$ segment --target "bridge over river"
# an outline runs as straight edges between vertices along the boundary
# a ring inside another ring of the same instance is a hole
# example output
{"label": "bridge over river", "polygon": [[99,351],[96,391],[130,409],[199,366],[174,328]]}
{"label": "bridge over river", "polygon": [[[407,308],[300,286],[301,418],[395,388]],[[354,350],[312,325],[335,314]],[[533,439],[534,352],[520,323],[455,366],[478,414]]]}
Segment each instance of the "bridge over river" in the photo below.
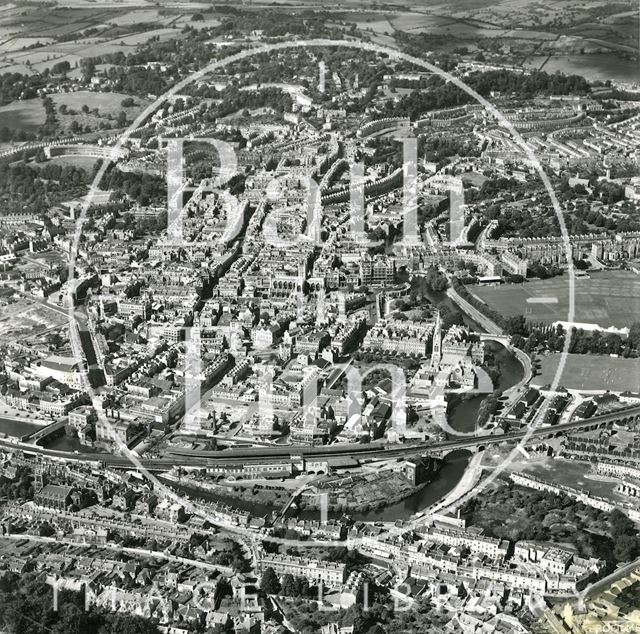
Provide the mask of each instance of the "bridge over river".
{"label": "bridge over river", "polygon": [[[609,428],[615,424],[640,423],[640,406],[634,406],[587,419],[575,420],[552,426],[527,428],[506,434],[495,434],[448,440],[435,445],[424,442],[389,445],[381,443],[361,444],[339,444],[323,446],[294,447],[280,446],[243,448],[238,447],[220,451],[173,449],[169,457],[139,459],[140,464],[149,471],[159,472],[167,471],[174,467],[199,467],[203,468],[224,465],[253,464],[271,464],[289,460],[293,457],[307,457],[315,460],[350,457],[362,462],[384,459],[405,458],[412,455],[424,454],[443,456],[455,450],[466,449],[472,451],[480,451],[492,444],[525,442],[531,444],[561,436],[573,431]],[[72,453],[53,450],[8,439],[0,439],[0,448],[22,449],[26,455],[39,454],[64,461],[98,462],[114,468],[131,468],[135,466],[128,457],[109,454],[83,453]]]}

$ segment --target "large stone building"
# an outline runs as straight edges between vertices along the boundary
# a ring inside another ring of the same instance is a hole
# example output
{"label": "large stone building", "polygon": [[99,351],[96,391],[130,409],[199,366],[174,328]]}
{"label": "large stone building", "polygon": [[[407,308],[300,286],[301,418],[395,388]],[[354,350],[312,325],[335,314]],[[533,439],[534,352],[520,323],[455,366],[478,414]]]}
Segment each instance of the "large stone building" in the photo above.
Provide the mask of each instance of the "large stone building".
{"label": "large stone building", "polygon": [[71,503],[71,496],[73,489],[72,487],[48,484],[34,494],[34,501],[37,505],[57,510],[64,511]]}

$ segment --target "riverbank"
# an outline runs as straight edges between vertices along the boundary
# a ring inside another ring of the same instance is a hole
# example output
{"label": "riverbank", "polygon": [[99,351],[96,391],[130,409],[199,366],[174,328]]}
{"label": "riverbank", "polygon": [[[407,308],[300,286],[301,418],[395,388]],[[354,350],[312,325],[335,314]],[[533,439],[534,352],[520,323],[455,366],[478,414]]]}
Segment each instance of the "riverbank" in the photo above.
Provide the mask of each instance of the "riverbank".
{"label": "riverbank", "polygon": [[207,496],[243,510],[249,510],[254,514],[263,515],[273,512],[280,512],[298,491],[299,498],[291,508],[294,514],[312,514],[326,510],[335,516],[343,514],[365,513],[382,510],[387,507],[398,504],[419,493],[436,479],[443,462],[433,458],[424,481],[414,486],[402,473],[388,470],[371,473],[362,473],[310,478],[308,482],[299,482],[295,488],[279,483],[238,485],[217,483],[204,480],[197,481],[190,478],[179,478],[173,474],[166,474],[161,477],[169,484]]}
{"label": "riverbank", "polygon": [[481,480],[484,467],[482,464],[483,457],[483,453],[476,453],[469,463],[462,477],[455,487],[439,502],[432,507],[428,509],[427,513],[435,513],[452,511],[466,501],[469,494],[474,490]]}
{"label": "riverbank", "polygon": [[12,438],[18,440],[43,428],[52,423],[54,421],[44,421],[8,416],[0,414],[0,438]]}
{"label": "riverbank", "polygon": [[[497,376],[497,381],[493,388],[504,392],[521,383],[527,375],[527,369],[518,355],[496,341],[486,341],[486,347],[493,356],[494,364],[498,371]],[[478,418],[478,413],[481,404],[487,396],[483,395],[474,395],[468,396],[455,394],[448,400],[447,409],[447,420],[452,428],[463,433],[470,433],[475,431]]]}
{"label": "riverbank", "polygon": [[[428,481],[415,485],[404,486],[403,482],[399,491],[396,488],[396,493],[378,496],[373,500],[367,502],[333,503],[329,501],[327,505],[327,510],[333,513],[340,514],[344,513],[348,515],[367,513],[373,511],[383,511],[386,507],[400,503],[425,489],[431,483]],[[301,496],[300,510],[309,513],[319,513],[322,509],[322,497],[327,493],[323,492],[312,494],[306,494],[304,491]]]}
{"label": "riverbank", "polygon": [[[0,432],[3,432],[2,425],[4,421],[32,426],[43,427],[48,425],[55,421],[51,418],[38,418],[35,412],[28,412],[18,409],[7,403],[0,397]],[[30,433],[28,431],[24,433]]]}
{"label": "riverbank", "polygon": [[[374,522],[394,522],[398,520],[407,521],[412,516],[436,503],[453,490],[463,477],[472,455],[466,450],[458,450],[447,455],[440,466],[434,478],[423,486],[416,488],[407,496],[397,501],[388,503],[384,508],[365,511],[350,511],[350,515],[355,521]],[[175,489],[178,494],[187,496],[196,502],[214,502],[248,512],[257,517],[263,517],[282,509],[283,503],[276,508],[269,504],[261,504],[256,500],[238,497],[230,497],[214,491],[208,486],[199,488],[191,482],[181,481],[173,474],[164,474],[158,478],[167,485]],[[295,516],[300,519],[318,519],[318,511],[306,509],[296,509]],[[345,511],[328,510],[328,519],[335,519]]]}

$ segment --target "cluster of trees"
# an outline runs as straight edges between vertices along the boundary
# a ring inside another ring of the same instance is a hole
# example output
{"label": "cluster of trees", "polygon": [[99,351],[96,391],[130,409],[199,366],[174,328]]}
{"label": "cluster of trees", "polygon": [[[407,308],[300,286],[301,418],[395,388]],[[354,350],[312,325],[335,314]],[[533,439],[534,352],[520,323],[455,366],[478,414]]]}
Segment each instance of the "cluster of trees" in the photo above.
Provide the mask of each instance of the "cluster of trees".
{"label": "cluster of trees", "polygon": [[625,198],[625,188],[618,183],[602,180],[598,180],[594,185],[594,193],[603,203],[610,205],[617,203]]}
{"label": "cluster of trees", "polygon": [[515,192],[522,192],[526,190],[527,186],[520,181],[514,178],[510,178],[503,176],[498,176],[500,177],[489,178],[480,186],[478,194],[473,194],[477,201],[478,200],[491,199],[496,197],[499,193],[504,191]]}
{"label": "cluster of trees", "polygon": [[[586,94],[590,92],[589,84],[584,78],[576,75],[565,76],[559,73],[551,74],[541,71],[535,71],[528,75],[505,70],[492,70],[473,74],[464,80],[468,85],[482,96],[487,97],[493,92],[508,94],[516,93],[520,98],[528,99],[541,94]],[[472,96],[436,75],[429,80],[428,90],[414,92],[401,98],[398,103],[388,102],[387,108],[394,116],[408,116],[418,119],[424,112],[475,102]]]}
{"label": "cluster of trees", "polygon": [[86,192],[89,176],[84,169],[69,165],[63,167],[55,164],[48,164],[41,167],[27,164],[23,161],[14,164],[0,163],[0,198],[6,211],[15,213],[27,208],[37,213],[44,213],[53,203],[82,195]]}
{"label": "cluster of trees", "polygon": [[[576,354],[590,354],[605,355],[616,354],[625,358],[637,356],[640,352],[640,323],[636,322],[630,326],[630,336],[625,340],[618,334],[599,331],[589,331],[572,327],[569,348],[569,352]],[[512,336],[512,344],[526,352],[532,352],[539,348],[543,348],[552,352],[563,352],[567,334],[564,328],[560,324],[555,327],[545,324],[537,324],[529,322],[521,315],[505,318],[503,324],[506,332]]]}
{"label": "cluster of trees", "polygon": [[548,265],[533,261],[528,266],[527,277],[532,278],[548,279],[557,276],[563,275],[563,269],[556,264],[546,264]]}
{"label": "cluster of trees", "polygon": [[320,11],[311,13],[305,11],[295,14],[284,14],[279,11],[270,11],[266,10],[259,13],[247,12],[242,11],[222,21],[220,25],[208,31],[212,36],[225,36],[243,33],[253,30],[262,30],[265,37],[286,37],[303,36],[310,37],[335,36],[343,31],[336,29],[331,30],[325,26],[325,20],[335,18],[331,14]]}
{"label": "cluster of trees", "polygon": [[369,154],[365,154],[364,159],[365,166],[376,165],[383,163],[387,163],[391,168],[395,169],[402,165],[402,146],[394,139],[389,140],[383,137],[375,137],[367,140],[367,146],[373,148],[373,153]]}
{"label": "cluster of trees", "polygon": [[428,137],[420,137],[418,155],[423,156],[428,160],[440,164],[443,160],[453,156],[478,156],[481,151],[473,137],[436,135]]}
{"label": "cluster of trees", "polygon": [[635,559],[640,556],[640,539],[635,524],[624,513],[615,508],[610,514],[609,519],[610,533],[614,543],[613,555],[617,561],[630,561]]}
{"label": "cluster of trees", "polygon": [[636,535],[634,524],[620,511],[605,512],[583,504],[567,496],[544,491],[535,491],[510,484],[493,491],[491,496],[477,496],[465,503],[461,510],[462,516],[471,524],[482,527],[488,536],[513,540],[532,540],[570,543],[575,546],[580,556],[601,558],[612,565],[631,560],[640,555],[640,539]]}
{"label": "cluster of trees", "polygon": [[496,385],[501,375],[501,368],[495,356],[491,350],[486,349],[484,361],[482,367],[491,379],[493,385]]}
{"label": "cluster of trees", "polygon": [[429,601],[422,599],[406,605],[395,605],[379,589],[369,586],[368,605],[364,606],[359,602],[345,610],[321,610],[316,602],[290,598],[286,605],[286,615],[289,622],[302,634],[317,634],[323,626],[331,622],[337,622],[340,627],[353,627],[353,634],[383,634],[399,632],[411,632],[415,634],[437,634],[444,631],[444,627],[450,617],[435,609]]}
{"label": "cluster of trees", "polygon": [[607,204],[614,204],[625,198],[625,190],[623,186],[615,182],[599,178],[600,174],[594,170],[588,177],[588,186],[591,191],[591,195],[584,184],[578,183],[571,187],[567,176],[564,176],[561,180],[558,188],[560,193],[571,199],[577,195],[592,199],[598,199]]}
{"label": "cluster of trees", "polygon": [[477,418],[477,422],[478,426],[481,426],[488,422],[491,417],[499,411],[501,404],[499,399],[502,394],[498,389],[497,391],[483,399],[478,409]]}
{"label": "cluster of trees", "polygon": [[51,68],[51,74],[55,75],[59,75],[68,73],[71,69],[71,65],[69,61],[65,60],[54,64]]}
{"label": "cluster of trees", "polygon": [[22,142],[36,140],[38,136],[33,132],[18,128],[10,128],[6,126],[0,127],[0,141],[3,142],[15,141]]}
{"label": "cluster of trees", "polygon": [[57,121],[55,105],[51,97],[47,96],[41,101],[45,111],[45,122],[40,129],[40,135],[43,137],[49,137],[54,136],[57,130]]}
{"label": "cluster of trees", "polygon": [[[230,567],[239,572],[247,572],[250,568],[249,562],[245,559],[243,551],[240,545],[235,540],[225,539],[223,549],[217,550],[218,545],[215,546],[216,550],[213,554],[213,563],[217,565]],[[193,534],[190,539],[190,546],[195,547],[204,544],[206,550],[209,537],[201,534]]]}
{"label": "cluster of trees", "polygon": [[411,285],[409,293],[412,300],[426,298],[429,292],[442,292],[446,290],[448,286],[448,281],[446,275],[435,266],[431,266],[426,272],[425,275],[415,276],[411,279]]}
{"label": "cluster of trees", "polygon": [[[172,67],[167,69],[166,73],[155,67],[143,67],[124,65],[114,65],[105,71],[107,78],[114,82],[113,92],[123,92],[128,94],[143,95],[151,94],[156,95],[164,94],[170,85],[169,77],[176,73],[176,69]],[[95,63],[100,63],[100,59],[93,58]]]}
{"label": "cluster of trees", "polygon": [[269,106],[278,112],[283,112],[290,111],[292,101],[290,95],[277,88],[272,87],[262,88],[258,90],[246,91],[241,91],[232,86],[223,91],[223,100],[218,106],[218,116],[223,117],[241,110],[248,109],[255,109]]}
{"label": "cluster of trees", "polygon": [[46,78],[40,75],[31,75],[16,73],[3,73],[0,77],[0,105],[8,104],[20,98],[25,99],[36,98],[38,91],[46,85]]}
{"label": "cluster of trees", "polygon": [[161,204],[166,203],[166,181],[162,177],[144,172],[123,172],[112,165],[105,173],[101,182],[101,188],[106,189],[111,189],[125,194],[142,205],[148,205],[154,203]]}
{"label": "cluster of trees", "polygon": [[0,476],[0,497],[6,497],[9,499],[15,499],[19,498],[28,499],[33,499],[33,477],[30,468],[19,466],[16,471],[16,477],[13,479],[6,478],[5,476]]}
{"label": "cluster of trees", "polygon": [[[551,205],[536,208],[534,213],[526,207],[519,208],[514,206],[506,206],[496,212],[496,206],[492,205],[487,211],[486,217],[492,219],[498,218],[498,225],[493,237],[505,236],[530,237],[548,237],[560,235],[560,229],[554,209]],[[475,197],[470,189],[471,198]],[[578,228],[572,227],[571,232]]]}
{"label": "cluster of trees", "polygon": [[157,626],[149,620],[137,616],[106,613],[93,608],[85,612],[83,594],[64,590],[58,593],[58,610],[54,609],[53,588],[31,574],[22,575],[6,572],[0,579],[0,630],[17,634],[40,634],[44,631],[54,634],[160,634]]}
{"label": "cluster of trees", "polygon": [[542,71],[535,71],[529,74],[504,70],[492,70],[471,75],[466,81],[474,89],[483,96],[488,96],[493,92],[500,92],[504,94],[516,94],[520,98],[528,99],[540,94],[553,95],[563,95],[572,94],[582,95],[590,93],[590,85],[584,77],[577,75],[565,75],[558,72],[552,74]]}

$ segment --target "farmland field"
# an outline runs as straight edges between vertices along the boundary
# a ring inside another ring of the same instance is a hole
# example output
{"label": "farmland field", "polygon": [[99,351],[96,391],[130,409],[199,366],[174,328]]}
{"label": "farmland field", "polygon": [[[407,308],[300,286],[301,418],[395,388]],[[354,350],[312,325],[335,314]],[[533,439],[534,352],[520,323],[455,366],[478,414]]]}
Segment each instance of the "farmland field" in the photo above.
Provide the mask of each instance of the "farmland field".
{"label": "farmland field", "polygon": [[[592,273],[590,278],[575,278],[575,315],[573,322],[597,324],[603,327],[625,327],[638,320],[640,313],[640,277],[629,271],[605,271]],[[569,301],[569,276],[566,274],[560,277],[544,280],[538,280],[515,285],[475,287],[469,289],[484,302],[505,316],[524,314],[531,321],[542,322],[567,321]],[[557,298],[557,303],[528,303],[527,298]]]}
{"label": "farmland field", "polygon": [[[568,389],[591,391],[608,389],[615,392],[631,391],[636,393],[640,391],[640,359],[613,358],[606,356],[575,354],[568,354],[564,368],[558,384]],[[553,383],[562,353],[554,353],[541,358],[541,373],[533,378],[532,384],[542,386]]]}

